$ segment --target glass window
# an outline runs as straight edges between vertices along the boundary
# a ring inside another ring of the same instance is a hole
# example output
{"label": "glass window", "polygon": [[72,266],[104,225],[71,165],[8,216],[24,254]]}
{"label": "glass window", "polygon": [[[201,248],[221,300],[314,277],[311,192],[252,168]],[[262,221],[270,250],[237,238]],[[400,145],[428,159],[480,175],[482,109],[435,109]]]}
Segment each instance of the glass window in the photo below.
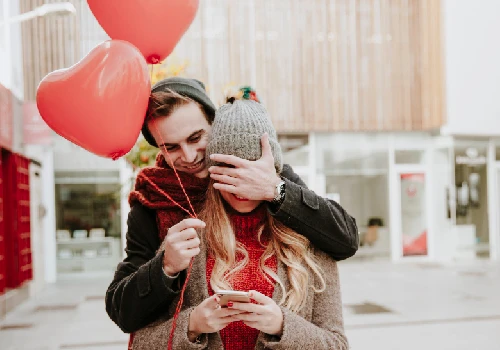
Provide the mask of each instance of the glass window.
{"label": "glass window", "polygon": [[378,134],[350,133],[341,134],[325,134],[317,136],[317,153],[318,172],[325,175],[326,191],[326,196],[340,203],[350,215],[356,218],[360,235],[360,241],[361,247],[358,256],[390,256],[390,234],[388,230],[389,213],[388,174],[389,151],[387,135]]}
{"label": "glass window", "polygon": [[283,153],[283,157],[284,163],[289,164],[293,167],[305,166],[309,166],[309,149],[308,145],[309,143],[309,139],[307,134],[302,134],[292,135],[286,134],[288,135],[279,135],[278,138]]}
{"label": "glass window", "polygon": [[465,249],[478,256],[488,256],[489,252],[488,199],[487,195],[488,191],[487,186],[487,159],[488,141],[476,141],[458,140],[455,146],[455,159],[456,223],[464,228],[468,228],[468,231],[463,233],[460,238],[461,240],[460,245]]}
{"label": "glass window", "polygon": [[319,134],[317,137],[317,152],[316,156],[317,162],[318,172],[328,175],[361,175],[370,176],[387,173],[389,160],[388,153],[388,139],[387,135],[380,134],[350,133],[343,133],[341,134]]}
{"label": "glass window", "polygon": [[424,155],[425,157],[425,152],[422,150],[396,150],[395,153],[395,163],[398,164],[421,164],[425,162]]}
{"label": "glass window", "polygon": [[75,234],[88,236],[88,233],[93,229],[104,229],[105,236],[110,237],[121,237],[120,192],[119,184],[56,184],[56,212],[57,230],[69,230],[71,237],[75,238]]}
{"label": "glass window", "polygon": [[400,186],[401,230],[402,235],[401,239],[402,243],[403,256],[427,255],[428,251],[427,240],[427,233],[428,229],[427,225],[426,208],[426,181],[424,173],[403,173],[399,175],[400,179]]}

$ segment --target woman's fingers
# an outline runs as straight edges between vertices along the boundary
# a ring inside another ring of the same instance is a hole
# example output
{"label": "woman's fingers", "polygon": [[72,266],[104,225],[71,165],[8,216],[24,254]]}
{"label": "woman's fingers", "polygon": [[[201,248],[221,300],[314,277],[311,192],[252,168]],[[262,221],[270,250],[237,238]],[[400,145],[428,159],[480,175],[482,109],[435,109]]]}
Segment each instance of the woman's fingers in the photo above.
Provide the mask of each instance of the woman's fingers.
{"label": "woman's fingers", "polygon": [[266,311],[265,310],[265,306],[252,303],[233,302],[231,307],[229,308],[232,309],[239,310],[245,312],[252,313],[261,314]]}

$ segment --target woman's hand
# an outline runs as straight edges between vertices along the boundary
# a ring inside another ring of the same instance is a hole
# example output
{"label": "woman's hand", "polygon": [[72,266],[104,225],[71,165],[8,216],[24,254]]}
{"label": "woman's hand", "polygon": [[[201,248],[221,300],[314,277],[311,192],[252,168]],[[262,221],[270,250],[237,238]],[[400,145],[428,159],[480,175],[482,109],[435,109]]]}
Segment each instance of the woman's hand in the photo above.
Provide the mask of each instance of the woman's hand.
{"label": "woman's hand", "polygon": [[206,299],[200,304],[194,308],[190,315],[188,330],[188,336],[191,341],[194,341],[201,333],[214,333],[226,327],[230,323],[236,320],[234,317],[244,311],[226,308],[221,308],[219,304],[220,299],[216,294]]}
{"label": "woman's hand", "polygon": [[243,323],[250,327],[254,328],[267,334],[281,336],[283,328],[283,314],[280,308],[274,300],[256,291],[251,290],[249,293],[250,298],[254,300],[258,304],[250,303],[245,303],[233,302],[228,305],[230,310],[236,310],[243,313],[233,315],[234,319],[243,321]]}

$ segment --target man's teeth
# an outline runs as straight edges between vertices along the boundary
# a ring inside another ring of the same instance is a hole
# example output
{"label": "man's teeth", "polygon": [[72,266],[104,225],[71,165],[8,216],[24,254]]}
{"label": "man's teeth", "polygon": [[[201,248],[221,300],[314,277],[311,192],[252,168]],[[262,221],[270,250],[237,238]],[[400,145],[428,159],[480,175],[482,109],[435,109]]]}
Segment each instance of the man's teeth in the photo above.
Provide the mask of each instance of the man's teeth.
{"label": "man's teeth", "polygon": [[201,161],[200,161],[196,163],[192,166],[189,166],[186,168],[190,169],[194,169],[198,167],[200,165]]}

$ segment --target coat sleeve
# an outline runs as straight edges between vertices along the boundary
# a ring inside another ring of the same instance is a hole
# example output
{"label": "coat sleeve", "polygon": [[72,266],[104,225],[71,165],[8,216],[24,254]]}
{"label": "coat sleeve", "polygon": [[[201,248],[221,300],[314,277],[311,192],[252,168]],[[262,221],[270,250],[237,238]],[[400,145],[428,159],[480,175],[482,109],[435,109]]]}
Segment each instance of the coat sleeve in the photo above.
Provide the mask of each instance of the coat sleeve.
{"label": "coat sleeve", "polygon": [[262,338],[264,347],[275,350],[295,349],[336,350],[346,350],[349,348],[347,339],[344,332],[341,295],[338,271],[336,262],[324,253],[319,253],[323,256],[317,261],[323,271],[326,287],[323,292],[315,294],[311,322],[281,306],[284,318],[284,326],[282,336],[278,337],[265,334],[262,334]]}
{"label": "coat sleeve", "polygon": [[106,310],[110,318],[126,333],[132,333],[158,318],[160,314],[166,310],[172,301],[179,293],[177,286],[182,276],[175,279],[168,278],[163,272],[163,252],[156,253],[160,245],[155,217],[148,210],[141,205],[135,205],[129,214],[127,223],[128,227],[126,239],[126,259],[118,264],[114,277],[106,292]]}
{"label": "coat sleeve", "polygon": [[[173,323],[173,318],[167,320],[161,319],[142,329],[134,335],[133,345],[132,346],[133,350],[167,350],[169,338]],[[194,343],[190,341],[187,335],[190,315],[194,307],[189,307],[180,312],[176,321],[176,328],[173,339],[172,346],[173,349],[195,350],[208,349],[208,334],[201,334],[199,338],[199,343]]]}
{"label": "coat sleeve", "polygon": [[285,199],[276,212],[270,211],[274,217],[290,228],[309,239],[314,246],[319,248],[338,261],[349,258],[355,254],[359,246],[359,237],[358,230],[355,219],[348,214],[339,204],[334,201],[323,198],[307,188],[305,184],[289,165],[285,164],[281,175],[286,183],[285,188]]}

